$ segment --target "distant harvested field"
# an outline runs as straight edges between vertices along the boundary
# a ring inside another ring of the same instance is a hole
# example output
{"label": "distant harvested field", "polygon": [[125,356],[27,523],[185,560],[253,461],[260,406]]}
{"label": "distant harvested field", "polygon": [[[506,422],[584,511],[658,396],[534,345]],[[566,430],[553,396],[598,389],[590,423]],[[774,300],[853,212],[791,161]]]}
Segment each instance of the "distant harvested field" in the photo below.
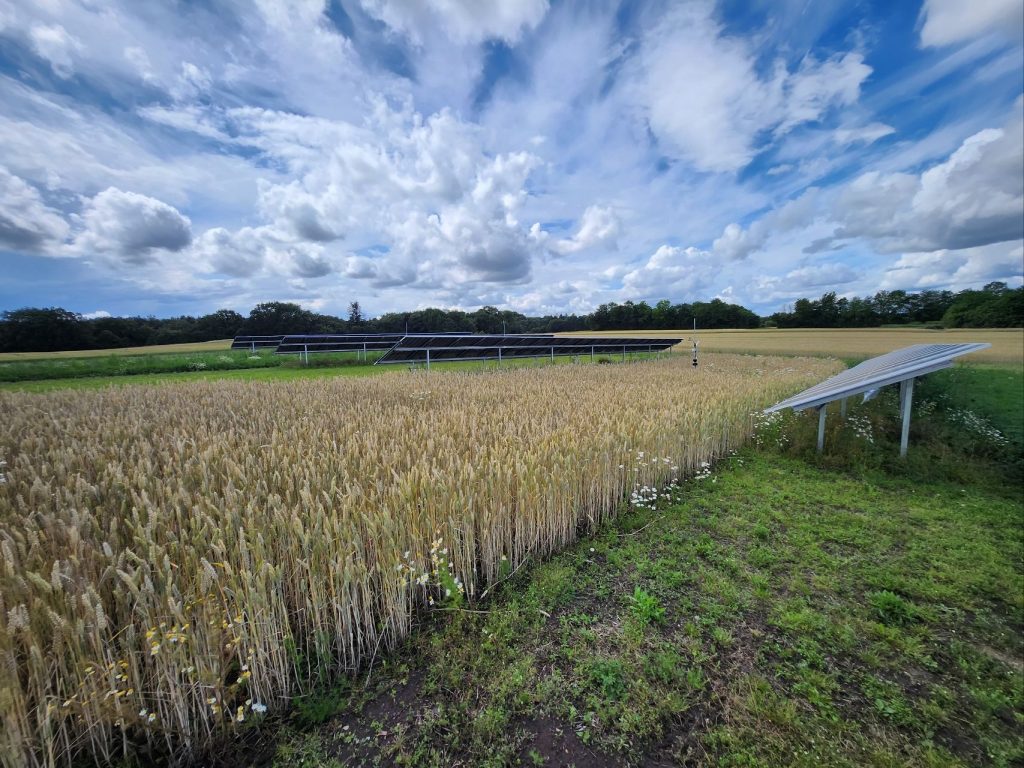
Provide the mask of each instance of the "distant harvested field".
{"label": "distant harvested field", "polygon": [[0,392],[0,574],[0,765],[50,768],[90,757],[104,764],[151,760],[151,749],[185,763],[220,737],[340,672],[353,670],[409,633],[412,607],[475,596],[527,560],[559,549],[613,515],[631,492],[645,498],[738,446],[751,433],[753,411],[838,371],[838,363],[822,359],[713,355],[696,371],[683,356],[628,365],[556,365],[474,373],[403,371],[380,377],[283,382],[274,387],[240,381],[45,393]]}
{"label": "distant harvested field", "polygon": [[[973,362],[1024,363],[1024,329],[955,329],[951,330],[874,328],[870,329],[804,329],[698,330],[696,336],[700,341],[700,349],[705,352],[733,352],[769,354],[831,356],[842,358],[867,357],[886,353],[912,344],[983,342],[992,343],[992,348],[969,356],[966,361]],[[607,332],[614,335],[685,336],[688,344],[694,335],[693,330],[674,331],[623,331]],[[591,335],[586,333],[560,334],[561,335]]]}
{"label": "distant harvested field", "polygon": [[7,362],[19,360],[40,360],[56,358],[78,358],[148,354],[180,354],[198,352],[212,352],[230,349],[232,339],[224,339],[205,342],[129,347],[112,349],[82,350],[49,352],[0,353],[0,362]]}

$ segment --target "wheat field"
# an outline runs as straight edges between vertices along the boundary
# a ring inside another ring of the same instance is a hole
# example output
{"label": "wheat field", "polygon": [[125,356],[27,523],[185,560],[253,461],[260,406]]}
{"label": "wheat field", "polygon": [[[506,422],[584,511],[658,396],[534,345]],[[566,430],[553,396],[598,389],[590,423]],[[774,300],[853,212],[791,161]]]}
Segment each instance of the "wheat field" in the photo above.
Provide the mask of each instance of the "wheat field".
{"label": "wheat field", "polygon": [[682,479],[747,438],[753,411],[839,370],[838,362],[823,359],[706,355],[696,371],[684,356],[630,364],[557,366],[476,373],[406,372],[366,379],[321,379],[272,384],[233,381],[36,394],[0,391],[0,604],[0,760],[4,766],[57,766],[81,757],[107,763],[127,754],[192,759],[232,728],[246,727],[316,681],[363,667],[409,632],[414,611],[434,603],[473,598],[526,560],[553,552],[612,516],[638,487],[661,487]]}
{"label": "wheat field", "polygon": [[[883,354],[916,344],[989,342],[992,348],[971,354],[965,360],[971,362],[1021,365],[1024,361],[1024,328],[941,329],[887,327],[855,329],[781,329],[723,330],[633,331],[616,331],[615,335],[641,335],[645,337],[685,337],[684,347],[691,344],[693,338],[698,338],[702,352],[729,352],[774,355],[813,355],[864,358]],[[587,335],[581,332],[561,335]]]}

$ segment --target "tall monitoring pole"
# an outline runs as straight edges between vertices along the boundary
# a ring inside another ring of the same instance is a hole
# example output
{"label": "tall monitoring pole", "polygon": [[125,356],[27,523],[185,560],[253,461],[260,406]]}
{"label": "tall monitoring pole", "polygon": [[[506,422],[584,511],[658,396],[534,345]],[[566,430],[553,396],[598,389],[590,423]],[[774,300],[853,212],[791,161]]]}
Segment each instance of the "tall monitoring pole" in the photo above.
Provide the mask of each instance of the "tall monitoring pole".
{"label": "tall monitoring pole", "polygon": [[[692,365],[694,368],[698,367],[698,341],[695,336],[693,340],[692,353]],[[696,331],[696,319],[694,316],[693,321],[693,328],[694,334]]]}

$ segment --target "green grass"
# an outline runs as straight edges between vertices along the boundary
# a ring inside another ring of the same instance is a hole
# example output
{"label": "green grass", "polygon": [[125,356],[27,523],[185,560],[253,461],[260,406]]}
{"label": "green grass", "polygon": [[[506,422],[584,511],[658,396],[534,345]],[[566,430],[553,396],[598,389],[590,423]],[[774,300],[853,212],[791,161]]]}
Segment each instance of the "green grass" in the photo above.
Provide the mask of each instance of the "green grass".
{"label": "green grass", "polygon": [[[426,370],[424,365],[372,365],[374,354],[370,354],[369,362],[359,361],[353,353],[310,355],[308,363],[296,356],[277,356],[263,351],[254,360],[248,352],[221,352],[184,355],[150,355],[137,357],[67,358],[0,363],[0,390],[6,389],[37,392],[73,388],[94,388],[115,385],[153,384],[218,379],[240,379],[260,381],[279,381],[330,376],[368,376],[396,370]],[[501,368],[573,364],[590,364],[589,357],[556,356],[553,360],[538,358],[502,361]],[[500,365],[493,361],[432,363],[431,370],[464,372],[496,369]],[[601,356],[594,363],[621,363],[618,356]],[[653,357],[646,354],[627,355],[627,362],[637,362]]]}
{"label": "green grass", "polygon": [[895,405],[888,396],[851,410],[851,419],[870,426],[871,440],[833,417],[825,455],[814,453],[816,418],[790,417],[765,425],[759,444],[719,461],[708,478],[690,480],[655,510],[624,510],[613,526],[500,585],[483,604],[421,614],[413,638],[371,671],[324,690],[324,701],[302,702],[293,715],[267,724],[236,756],[237,765],[271,753],[276,768],[312,765],[530,765],[913,766],[1020,765],[1024,758],[1024,536],[1018,441],[997,444],[958,421],[965,391],[992,405],[989,425],[1010,436],[1024,383],[1019,370],[982,399],[969,379],[985,372],[937,377],[921,388],[909,460],[899,461]]}
{"label": "green grass", "polygon": [[0,362],[7,362],[19,360],[40,360],[99,357],[124,355],[169,354],[186,354],[200,352],[217,352],[230,350],[232,338],[212,341],[144,346],[91,350],[77,350],[50,352],[20,352],[0,353]]}

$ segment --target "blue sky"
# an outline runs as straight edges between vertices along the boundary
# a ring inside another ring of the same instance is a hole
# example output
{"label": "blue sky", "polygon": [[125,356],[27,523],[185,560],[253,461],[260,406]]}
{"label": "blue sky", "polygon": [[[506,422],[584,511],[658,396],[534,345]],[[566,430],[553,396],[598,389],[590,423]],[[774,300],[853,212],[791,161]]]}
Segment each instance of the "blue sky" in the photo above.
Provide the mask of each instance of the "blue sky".
{"label": "blue sky", "polygon": [[512,0],[284,0],[180,2],[0,0],[0,309],[57,305],[86,314],[198,314],[225,307],[245,312],[260,301],[285,300],[337,314],[356,300],[371,314],[432,306],[473,309],[487,303],[531,314],[588,311],[606,301],[726,299],[768,314],[803,296],[869,294],[881,289],[964,289],[999,279],[1019,286],[1024,270],[1024,6],[1019,0],[639,2]]}

